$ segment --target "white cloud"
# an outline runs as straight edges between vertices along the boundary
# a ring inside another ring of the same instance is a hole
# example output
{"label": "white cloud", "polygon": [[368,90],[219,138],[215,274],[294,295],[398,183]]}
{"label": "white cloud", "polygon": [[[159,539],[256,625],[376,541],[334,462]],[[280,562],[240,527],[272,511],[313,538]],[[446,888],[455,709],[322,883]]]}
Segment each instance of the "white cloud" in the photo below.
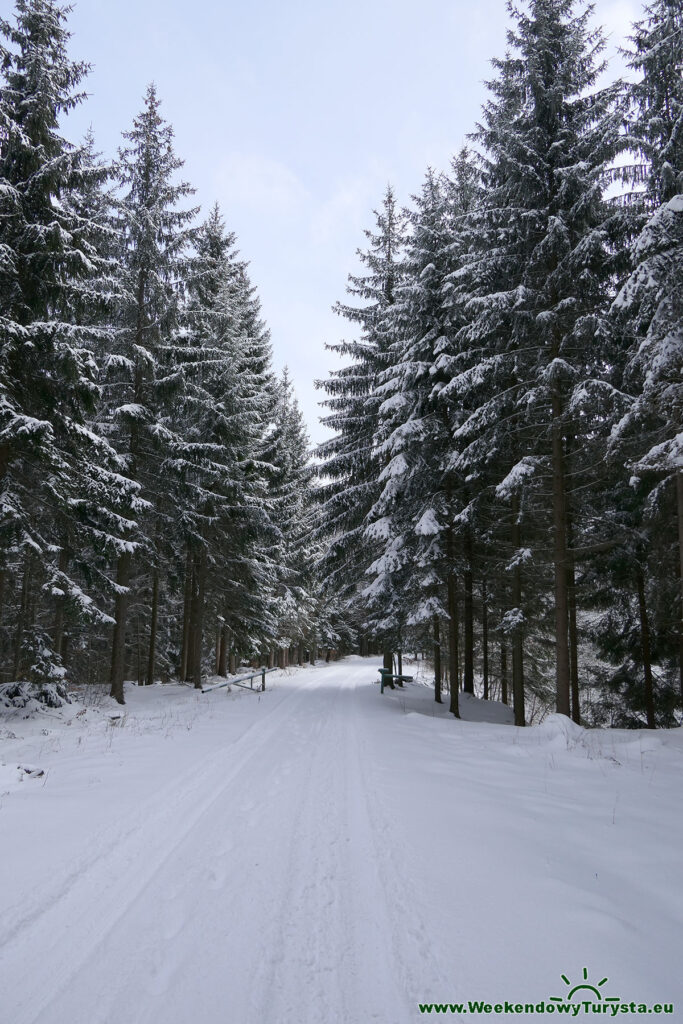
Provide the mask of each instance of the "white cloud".
{"label": "white cloud", "polygon": [[360,177],[340,182],[334,191],[327,199],[323,200],[311,214],[310,225],[311,238],[314,243],[320,245],[327,245],[333,240],[345,235],[350,231],[358,235],[368,219],[370,205],[378,205],[380,197],[374,195],[372,183]]}
{"label": "white cloud", "polygon": [[349,215],[355,220],[357,205],[357,198],[350,186],[344,185],[325,201],[321,203],[311,218],[310,228],[313,241],[318,244],[325,243],[334,235],[336,228],[340,221],[348,221]]}
{"label": "white cloud", "polygon": [[235,153],[223,160],[217,169],[215,177],[217,191],[224,200],[226,207],[240,206],[284,214],[298,214],[310,201],[310,195],[299,177],[284,162],[251,154]]}
{"label": "white cloud", "polygon": [[630,32],[632,23],[642,15],[641,5],[633,0],[612,0],[596,9],[596,19],[603,24],[606,33],[610,38],[610,42],[616,45],[622,45]]}

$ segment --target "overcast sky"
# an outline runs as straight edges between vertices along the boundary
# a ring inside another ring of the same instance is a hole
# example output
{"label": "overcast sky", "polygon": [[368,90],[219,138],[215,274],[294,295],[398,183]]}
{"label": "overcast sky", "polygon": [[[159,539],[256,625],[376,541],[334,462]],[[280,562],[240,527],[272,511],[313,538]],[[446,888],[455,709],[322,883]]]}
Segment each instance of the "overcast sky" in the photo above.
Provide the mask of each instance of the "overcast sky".
{"label": "overcast sky", "polygon": [[[272,334],[276,366],[289,365],[313,442],[327,435],[318,421],[320,394],[312,385],[337,363],[323,345],[349,334],[350,327],[331,312],[333,301],[343,298],[347,274],[356,267],[355,254],[389,180],[403,203],[418,189],[427,164],[443,170],[475,123],[484,97],[490,58],[504,55],[507,15],[504,0],[195,0],[78,0],[69,21],[72,54],[94,64],[87,86],[91,98],[69,118],[66,133],[76,141],[92,123],[99,149],[112,157],[140,107],[147,82],[156,81],[164,116],[174,125],[177,150],[204,212],[217,200],[250,266]],[[597,0],[596,17],[610,33],[610,52],[622,41],[633,18],[641,16],[639,0]],[[14,4],[0,0],[0,10],[8,14]]]}

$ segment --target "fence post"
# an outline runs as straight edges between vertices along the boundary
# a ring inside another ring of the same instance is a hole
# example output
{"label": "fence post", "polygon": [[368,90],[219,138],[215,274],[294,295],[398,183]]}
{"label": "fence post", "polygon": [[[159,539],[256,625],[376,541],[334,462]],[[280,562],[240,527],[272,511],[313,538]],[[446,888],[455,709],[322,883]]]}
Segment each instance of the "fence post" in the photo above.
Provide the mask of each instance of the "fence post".
{"label": "fence post", "polygon": [[265,692],[265,677],[266,671],[264,666],[262,669],[262,681],[261,690]]}

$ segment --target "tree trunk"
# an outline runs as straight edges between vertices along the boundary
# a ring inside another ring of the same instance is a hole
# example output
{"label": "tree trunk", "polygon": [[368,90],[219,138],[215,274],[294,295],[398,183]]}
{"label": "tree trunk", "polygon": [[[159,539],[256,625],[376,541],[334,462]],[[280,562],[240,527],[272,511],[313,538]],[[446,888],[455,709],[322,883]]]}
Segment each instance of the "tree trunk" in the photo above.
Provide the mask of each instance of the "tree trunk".
{"label": "tree trunk", "polygon": [[[185,681],[191,682],[193,678],[193,670],[195,654],[195,645],[196,636],[193,624],[193,597],[191,596],[190,602],[187,653],[187,664],[186,668]],[[193,594],[196,586],[196,573],[193,567],[191,579],[192,579]]]}
{"label": "tree trunk", "polygon": [[644,698],[647,722],[647,728],[656,729],[652,670],[651,665],[651,653],[649,623],[645,598],[644,575],[640,564],[636,571],[636,577],[640,620],[641,642],[641,647],[644,676]]}
{"label": "tree trunk", "polygon": [[118,590],[115,601],[115,622],[113,634],[110,674],[110,696],[120,704],[124,705],[125,642],[129,593],[128,589],[132,564],[132,556],[130,552],[125,552],[118,556],[116,582]]}
{"label": "tree trunk", "polygon": [[[525,726],[525,703],[523,661],[523,633],[521,623],[515,627],[512,639],[512,686],[515,724],[519,726]],[[521,567],[518,563],[513,570],[512,589],[512,599],[513,607],[519,610],[521,615],[522,592]],[[517,497],[512,498],[512,540],[513,546],[517,551],[521,546],[521,529],[519,521],[519,502]]]}
{"label": "tree trunk", "polygon": [[570,553],[567,567],[569,624],[571,701],[571,718],[580,725],[580,704],[578,658],[578,642],[577,611],[575,581],[575,572],[573,559]]}
{"label": "tree trunk", "polygon": [[501,682],[501,700],[503,704],[508,705],[508,689],[507,666],[507,648],[505,643],[501,641],[500,650]]}
{"label": "tree trunk", "polygon": [[483,665],[483,696],[486,701],[489,697],[489,669],[488,646],[488,619],[487,596],[487,588],[486,579],[482,578],[482,643]]}
{"label": "tree trunk", "polygon": [[554,390],[552,401],[552,475],[553,514],[555,595],[556,687],[556,709],[559,714],[570,715],[570,668],[568,622],[567,547],[567,513],[565,483],[561,396]]}
{"label": "tree trunk", "polygon": [[193,578],[192,558],[190,548],[188,543],[186,554],[184,589],[183,618],[180,669],[180,680],[184,681],[188,680],[190,660],[190,625]]}
{"label": "tree trunk", "polygon": [[5,443],[0,445],[0,486],[2,483],[7,473],[11,459],[11,449],[9,444]]}
{"label": "tree trunk", "polygon": [[153,570],[151,617],[149,645],[146,683],[151,686],[154,682],[155,668],[155,659],[157,632],[158,616],[159,584],[159,576],[156,566]]}
{"label": "tree trunk", "polygon": [[[576,724],[580,724],[580,705],[578,655],[578,639],[575,560],[574,547],[573,519],[568,499],[566,499],[567,582],[568,600],[568,618],[570,665],[571,715]],[[565,440],[565,465],[571,473],[570,457],[574,438],[568,434]]]}
{"label": "tree trunk", "polygon": [[137,686],[143,685],[142,656],[142,636],[140,611],[138,611],[136,615],[136,674]]}
{"label": "tree trunk", "polygon": [[[64,596],[56,598],[55,606],[55,613],[53,631],[53,641],[55,653],[61,658],[62,654],[65,614],[66,598]],[[69,562],[69,553],[67,540],[65,538],[59,552],[58,567],[60,573],[65,574],[67,570]]]}
{"label": "tree trunk", "polygon": [[683,567],[678,567],[681,574],[680,588],[681,592],[679,597],[678,608],[678,628],[679,632],[678,637],[679,672],[680,694],[681,705],[683,708]]}
{"label": "tree trunk", "polygon": [[441,704],[442,700],[441,694],[442,684],[441,652],[440,639],[440,627],[439,618],[436,613],[433,618],[434,652],[434,667],[435,679],[434,686],[435,702]]}
{"label": "tree trunk", "polygon": [[68,630],[62,636],[61,650],[60,655],[63,667],[67,667],[69,662],[69,642],[70,638]]}
{"label": "tree trunk", "polygon": [[202,548],[195,560],[191,621],[192,653],[192,681],[195,689],[201,689],[202,683],[203,624],[204,616],[206,564],[206,550]]}
{"label": "tree trunk", "polygon": [[578,642],[577,609],[575,595],[573,591],[574,581],[570,578],[569,621],[570,655],[571,697],[571,717],[577,724],[581,724],[579,679],[578,656]]}
{"label": "tree trunk", "polygon": [[217,674],[222,677],[227,677],[228,653],[229,639],[228,641],[229,628],[226,623],[223,623],[220,628],[219,651]]}
{"label": "tree trunk", "polygon": [[466,565],[464,575],[464,673],[463,688],[466,693],[474,694],[474,640],[473,617],[473,546],[471,530],[468,525],[465,535],[465,549]]}
{"label": "tree trunk", "polygon": [[448,567],[447,590],[447,600],[449,620],[448,627],[449,655],[449,671],[450,701],[449,710],[455,717],[459,718],[458,688],[458,628],[457,585],[454,564],[454,549],[452,529],[449,525],[446,535],[446,556]]}
{"label": "tree trunk", "polygon": [[683,707],[683,473],[678,473],[676,477],[678,533],[679,559],[679,663],[680,683],[681,703]]}
{"label": "tree trunk", "polygon": [[229,670],[232,675],[236,675],[237,660],[235,651],[231,649],[229,656]]}
{"label": "tree trunk", "polygon": [[447,586],[448,596],[449,630],[449,665],[450,687],[450,712],[459,719],[458,682],[458,623],[456,577],[451,573],[448,578]]}
{"label": "tree trunk", "polygon": [[389,671],[393,673],[393,655],[391,650],[385,647],[383,653],[383,665],[384,669]]}
{"label": "tree trunk", "polygon": [[16,629],[13,668],[13,680],[19,680],[22,668],[22,653],[24,633],[27,623],[31,569],[31,555],[25,555],[19,610]]}
{"label": "tree trunk", "polygon": [[310,664],[315,665],[317,657],[317,644],[314,638],[311,642],[310,651]]}

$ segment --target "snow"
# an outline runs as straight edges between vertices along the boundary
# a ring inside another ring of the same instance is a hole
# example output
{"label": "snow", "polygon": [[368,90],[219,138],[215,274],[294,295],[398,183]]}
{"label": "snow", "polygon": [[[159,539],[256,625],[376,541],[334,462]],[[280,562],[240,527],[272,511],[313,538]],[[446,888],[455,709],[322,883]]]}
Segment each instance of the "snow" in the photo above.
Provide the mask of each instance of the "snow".
{"label": "snow", "polygon": [[365,529],[364,533],[367,538],[381,541],[390,539],[393,533],[391,516],[384,516],[375,521],[370,523]]}
{"label": "snow", "polygon": [[459,712],[462,720],[472,722],[483,722],[514,725],[514,713],[510,707],[499,702],[481,699],[471,694],[463,692],[458,697]]}
{"label": "snow", "polygon": [[419,519],[414,528],[416,534],[420,536],[428,536],[440,534],[441,529],[435,513],[433,509],[428,508]]}
{"label": "snow", "polygon": [[529,548],[519,548],[514,553],[512,557],[505,567],[505,572],[510,572],[518,566],[533,562],[533,551]]}
{"label": "snow", "polygon": [[683,471],[683,432],[679,432],[675,437],[652,447],[644,457],[635,465],[635,469],[653,469]]}
{"label": "snow", "polygon": [[[444,612],[443,606],[436,596],[430,596],[426,600],[418,601],[413,610],[406,620],[408,625],[415,625],[423,623],[430,619],[436,614],[442,615]],[[423,581],[420,582],[424,585]]]}
{"label": "snow", "polygon": [[[523,611],[519,608],[513,608],[505,612],[501,619],[499,628],[503,634],[509,634],[525,625],[526,620]],[[524,558],[517,560],[513,558],[512,565],[516,565],[520,561],[527,560]],[[525,555],[528,549],[521,549],[522,555]]]}
{"label": "snow", "polygon": [[386,416],[390,413],[403,409],[408,403],[407,399],[400,391],[393,394],[380,405],[379,410],[379,414],[382,416]]}
{"label": "snow", "polygon": [[367,1024],[408,1024],[421,1018],[417,1002],[511,999],[536,1002],[562,992],[561,975],[609,978],[609,995],[646,1002],[683,1000],[680,960],[683,907],[680,866],[683,826],[680,810],[683,731],[585,731],[559,715],[534,728],[516,729],[503,706],[462,696],[463,719],[456,722],[420,680],[379,696],[378,659],[351,659],[268,677],[267,692],[198,692],[176,685],[127,689],[127,704],[80,702],[35,717],[0,717],[0,852],[4,881],[0,894],[0,1021],[4,1024],[159,1024]]}
{"label": "snow", "polygon": [[523,487],[526,480],[534,476],[538,467],[538,459],[529,456],[525,456],[516,464],[513,467],[507,475],[496,487],[496,497],[503,499],[509,498],[514,495]]}
{"label": "snow", "polygon": [[379,476],[379,481],[384,481],[389,479],[398,478],[405,476],[409,470],[409,466],[407,461],[403,454],[399,454],[392,459],[382,471]]}
{"label": "snow", "polygon": [[147,411],[144,406],[137,403],[130,403],[119,406],[115,411],[115,415],[128,417],[132,419],[142,420],[147,417]]}

